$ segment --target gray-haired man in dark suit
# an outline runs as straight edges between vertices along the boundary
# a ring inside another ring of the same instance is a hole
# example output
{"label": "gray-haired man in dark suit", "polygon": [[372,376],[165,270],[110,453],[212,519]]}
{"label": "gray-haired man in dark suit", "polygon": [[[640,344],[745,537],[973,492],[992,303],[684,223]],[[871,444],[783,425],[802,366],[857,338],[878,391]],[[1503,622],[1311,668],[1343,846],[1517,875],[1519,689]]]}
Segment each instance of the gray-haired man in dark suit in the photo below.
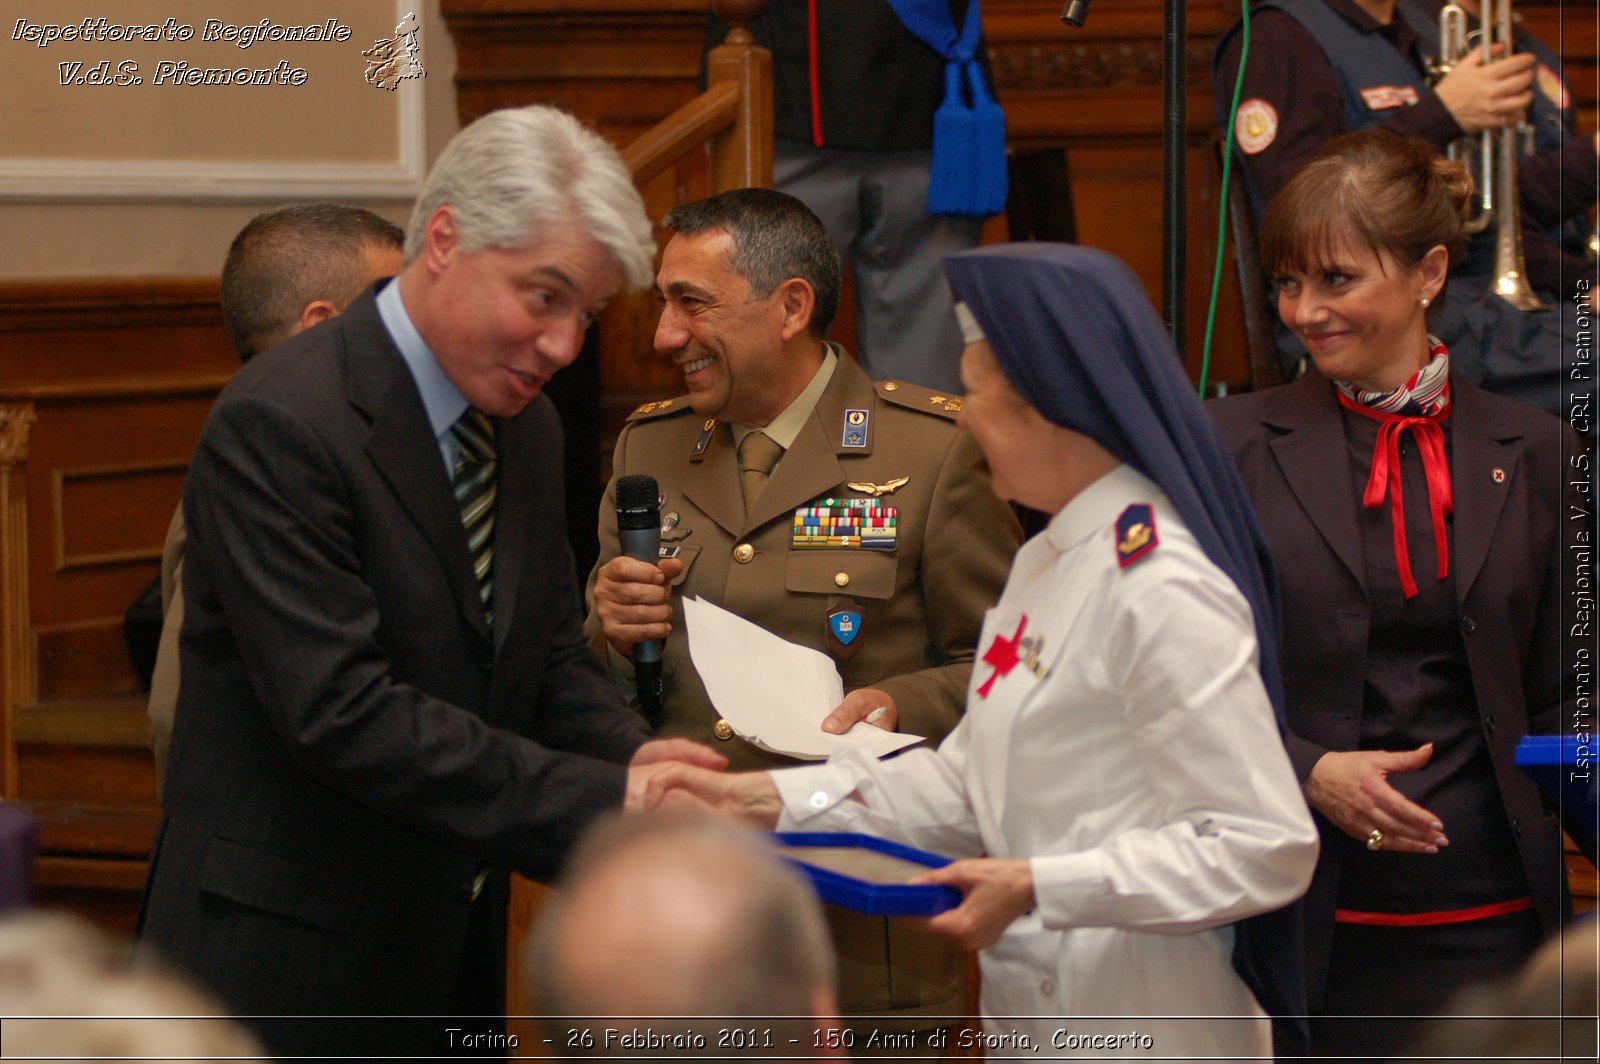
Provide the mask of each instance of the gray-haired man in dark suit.
{"label": "gray-haired man in dark suit", "polygon": [[653,242],[642,204],[616,151],[569,116],[545,106],[495,112],[458,133],[431,171],[409,225],[402,275],[362,296],[341,315],[252,360],[224,391],[206,425],[186,485],[187,548],[180,690],[161,828],[144,903],[144,939],[247,1017],[389,1017],[383,1021],[254,1019],[275,1056],[504,1052],[504,950],[509,869],[549,879],[581,829],[672,756],[722,763],[694,743],[649,743],[642,721],[621,703],[581,636],[582,611],[563,516],[560,424],[542,386],[577,356],[588,324],[617,289],[649,283]]}

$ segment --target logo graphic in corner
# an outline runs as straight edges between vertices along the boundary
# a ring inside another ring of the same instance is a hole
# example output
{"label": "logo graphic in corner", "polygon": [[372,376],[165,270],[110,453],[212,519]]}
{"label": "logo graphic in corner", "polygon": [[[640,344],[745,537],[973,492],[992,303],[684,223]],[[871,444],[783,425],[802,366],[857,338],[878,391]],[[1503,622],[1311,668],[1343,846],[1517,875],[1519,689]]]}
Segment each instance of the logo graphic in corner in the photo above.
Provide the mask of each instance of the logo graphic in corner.
{"label": "logo graphic in corner", "polygon": [[367,84],[394,92],[401,80],[426,77],[426,71],[421,61],[418,37],[420,27],[415,12],[408,12],[396,27],[394,39],[377,39],[373,47],[362,51],[367,63],[364,75]]}

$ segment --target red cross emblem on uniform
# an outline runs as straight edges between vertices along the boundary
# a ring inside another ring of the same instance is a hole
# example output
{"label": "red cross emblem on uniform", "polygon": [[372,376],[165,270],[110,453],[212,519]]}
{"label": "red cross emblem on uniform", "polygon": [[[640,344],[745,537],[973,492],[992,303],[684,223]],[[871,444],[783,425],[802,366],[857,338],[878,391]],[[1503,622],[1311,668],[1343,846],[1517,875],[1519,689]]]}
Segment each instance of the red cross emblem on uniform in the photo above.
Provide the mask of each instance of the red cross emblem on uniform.
{"label": "red cross emblem on uniform", "polygon": [[1027,622],[1027,616],[1023,615],[1013,636],[1009,639],[997,633],[991,644],[982,657],[983,662],[992,666],[994,670],[984,684],[978,688],[977,693],[980,698],[986,698],[991,689],[998,679],[1007,675],[1021,661],[1018,650]]}

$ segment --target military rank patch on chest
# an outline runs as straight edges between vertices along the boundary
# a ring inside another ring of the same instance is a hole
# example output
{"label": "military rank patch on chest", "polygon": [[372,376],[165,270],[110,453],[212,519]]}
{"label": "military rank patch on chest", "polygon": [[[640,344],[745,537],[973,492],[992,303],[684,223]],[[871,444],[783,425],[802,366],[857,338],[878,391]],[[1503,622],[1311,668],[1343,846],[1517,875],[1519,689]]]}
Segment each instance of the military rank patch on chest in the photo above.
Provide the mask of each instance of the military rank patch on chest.
{"label": "military rank patch on chest", "polygon": [[822,549],[859,548],[891,550],[896,546],[898,509],[881,499],[841,498],[824,498],[796,509],[793,518],[792,549]]}
{"label": "military rank patch on chest", "polygon": [[1115,526],[1117,558],[1120,567],[1125,568],[1154,551],[1159,543],[1152,506],[1148,504],[1131,504],[1120,514]]}

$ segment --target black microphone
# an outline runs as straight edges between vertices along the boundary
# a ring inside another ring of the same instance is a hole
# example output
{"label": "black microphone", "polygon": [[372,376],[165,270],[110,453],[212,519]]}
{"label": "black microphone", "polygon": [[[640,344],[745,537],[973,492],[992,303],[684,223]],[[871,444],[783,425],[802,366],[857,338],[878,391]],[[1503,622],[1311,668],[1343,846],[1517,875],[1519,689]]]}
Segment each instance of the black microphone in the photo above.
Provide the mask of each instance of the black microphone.
{"label": "black microphone", "polygon": [[1088,14],[1089,0],[1068,0],[1060,16],[1062,22],[1081,28],[1085,23]]}
{"label": "black microphone", "polygon": [[[617,515],[620,547],[623,555],[654,565],[658,564],[660,537],[660,499],[657,481],[649,475],[627,475],[618,480],[616,492]],[[636,644],[633,656],[638,699],[647,719],[652,725],[658,724],[662,713],[664,694],[661,667],[663,643],[658,639]]]}

